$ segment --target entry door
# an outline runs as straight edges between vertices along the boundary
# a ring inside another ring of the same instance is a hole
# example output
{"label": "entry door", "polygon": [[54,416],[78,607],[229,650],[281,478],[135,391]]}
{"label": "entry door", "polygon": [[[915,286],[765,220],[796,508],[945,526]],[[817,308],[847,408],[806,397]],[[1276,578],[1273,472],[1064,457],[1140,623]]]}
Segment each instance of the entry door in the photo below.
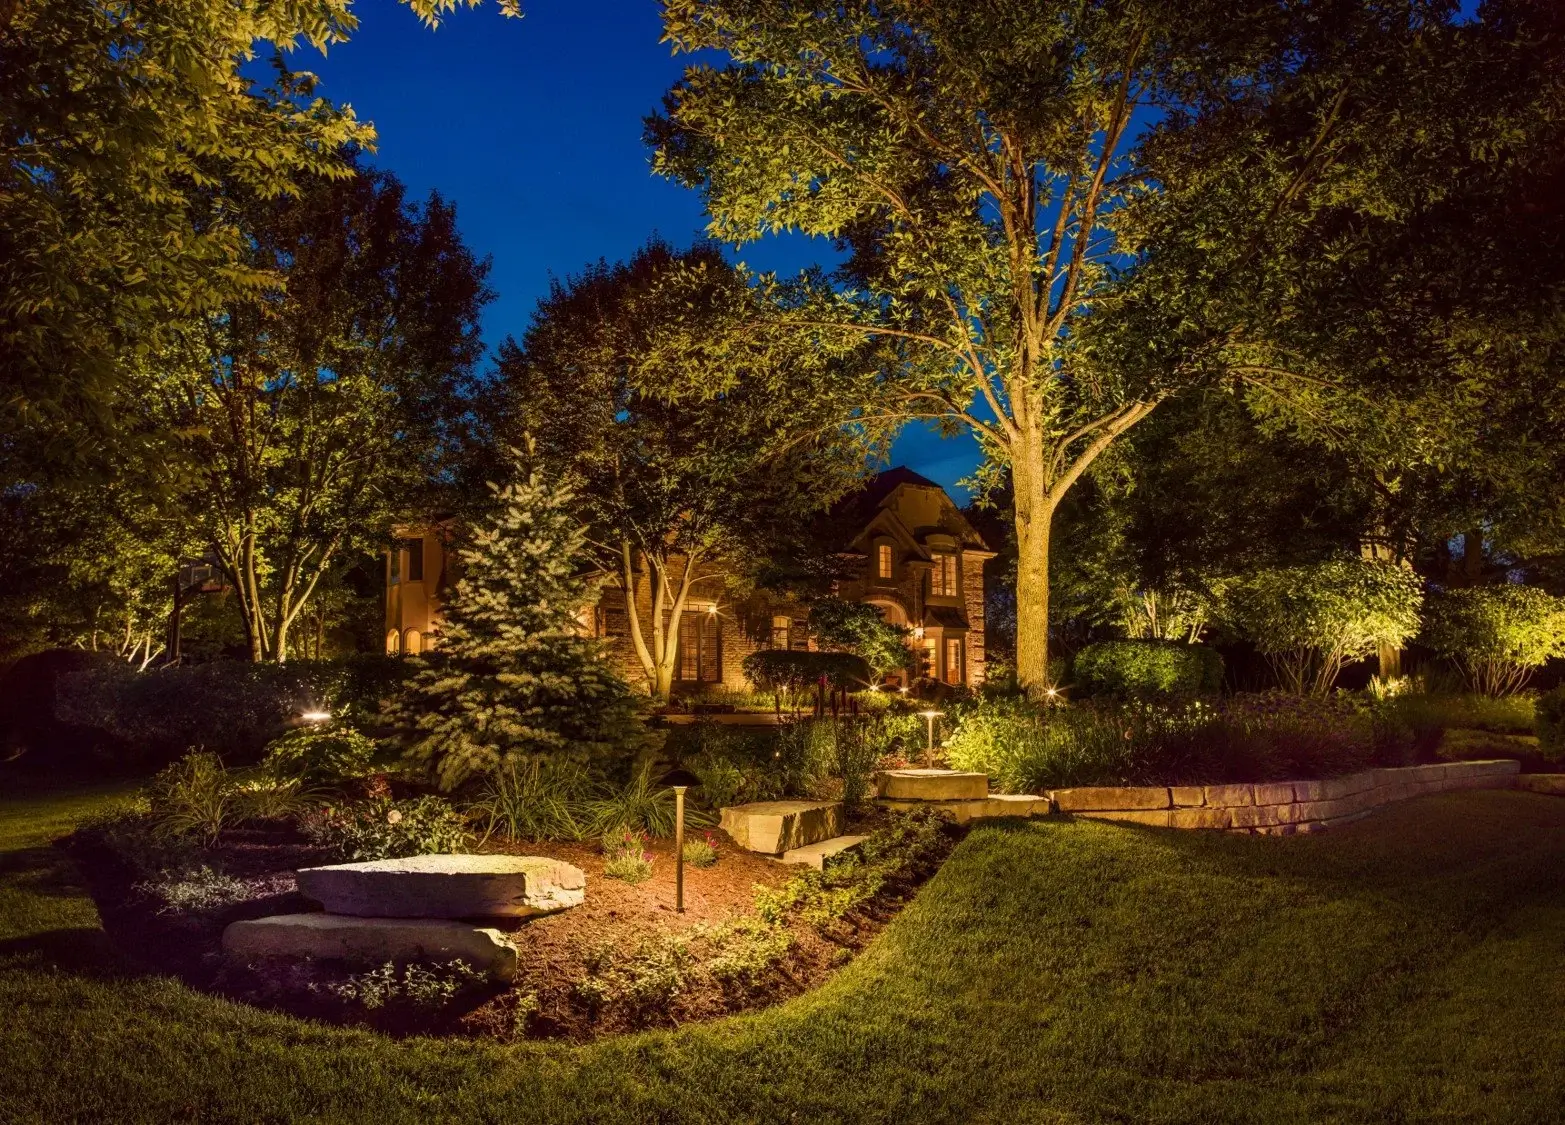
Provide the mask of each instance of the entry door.
{"label": "entry door", "polygon": [[679,680],[698,682],[721,682],[720,627],[719,616],[707,610],[691,610],[682,613],[679,630]]}

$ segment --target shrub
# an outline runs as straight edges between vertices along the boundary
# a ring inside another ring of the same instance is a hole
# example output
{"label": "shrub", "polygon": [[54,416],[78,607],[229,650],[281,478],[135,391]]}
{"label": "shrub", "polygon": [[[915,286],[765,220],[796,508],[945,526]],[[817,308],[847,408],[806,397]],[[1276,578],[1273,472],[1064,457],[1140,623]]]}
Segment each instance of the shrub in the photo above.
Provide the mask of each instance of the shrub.
{"label": "shrub", "polygon": [[497,832],[514,839],[545,840],[579,840],[588,834],[589,800],[594,788],[585,766],[575,759],[560,757],[546,757],[505,763],[487,779],[477,799],[468,810],[482,818],[485,828],[485,838]]}
{"label": "shrub", "polygon": [[1173,641],[1144,639],[1101,642],[1085,646],[1074,659],[1074,679],[1087,693],[1149,699],[1158,696],[1184,696],[1215,692],[1221,688],[1224,668],[1220,654],[1207,646]]}
{"label": "shrub", "polygon": [[60,678],[55,712],[61,720],[97,729],[124,743],[138,762],[168,761],[193,744],[221,751],[231,761],[255,761],[263,747],[284,734],[304,711],[326,707],[339,717],[372,716],[376,682],[388,678],[383,662],[352,661],[295,661],[284,665],[232,660],[152,668],[139,673],[123,663],[103,664]]}
{"label": "shrub", "polygon": [[963,708],[956,714],[955,728],[944,744],[946,760],[955,769],[988,773],[991,782],[1005,792],[1038,792],[1044,788],[1101,782],[1127,777],[1134,769],[1135,744],[1127,738],[1127,728],[1113,717],[1085,707],[1042,707],[1021,696],[992,698]]}
{"label": "shrub", "polygon": [[466,822],[447,801],[433,795],[399,801],[384,797],[353,803],[342,808],[326,810],[305,822],[306,835],[317,845],[331,848],[345,861],[363,861],[463,851],[468,836]]}
{"label": "shrub", "polygon": [[1424,643],[1459,666],[1472,689],[1489,696],[1509,695],[1524,686],[1536,668],[1554,656],[1565,656],[1565,600],[1529,586],[1507,585],[1445,591],[1430,601],[1423,637]]}
{"label": "shrub", "polygon": [[647,838],[641,833],[627,828],[605,836],[601,845],[605,858],[604,872],[607,877],[616,878],[632,884],[643,882],[652,875],[652,865],[650,853],[646,849]]}
{"label": "shrub", "polygon": [[1264,570],[1230,584],[1225,596],[1227,619],[1268,658],[1285,689],[1296,694],[1326,695],[1346,664],[1372,654],[1379,645],[1399,646],[1416,632],[1422,595],[1419,580],[1409,570],[1387,563],[1361,559],[1338,559],[1310,565]]}
{"label": "shrub", "polygon": [[465,992],[482,986],[489,980],[484,973],[461,959],[427,965],[409,964],[401,968],[389,961],[377,968],[348,976],[345,980],[316,985],[317,990],[330,993],[340,1000],[372,1010],[390,1006],[405,1006],[425,1011],[439,1010]]}
{"label": "shrub", "polygon": [[212,911],[249,897],[249,887],[243,881],[217,871],[205,864],[193,870],[179,873],[171,872],[162,873],[156,878],[136,884],[135,889],[162,902],[159,913],[187,913]]}
{"label": "shrub", "polygon": [[223,829],[237,818],[233,782],[216,753],[193,751],[179,761],[166,767],[154,778],[149,787],[151,816],[158,830],[167,835],[188,835],[198,837],[206,844],[214,842]]}
{"label": "shrub", "polygon": [[305,791],[299,779],[278,777],[268,771],[263,771],[259,776],[233,781],[231,792],[235,820],[241,822],[282,819],[302,812],[312,804],[313,794]]}
{"label": "shrub", "polygon": [[719,855],[711,835],[707,834],[704,838],[699,838],[687,841],[684,845],[682,855],[684,863],[697,868],[709,868],[717,863]]}
{"label": "shrub", "polygon": [[[672,789],[656,779],[652,761],[646,760],[633,770],[630,779],[623,788],[590,800],[584,806],[590,834],[605,835],[623,829],[643,830],[655,837],[664,838],[674,835],[676,807]],[[712,817],[704,810],[686,805],[686,825],[701,826],[712,823]]]}
{"label": "shrub", "polygon": [[819,652],[784,650],[761,650],[746,656],[742,663],[743,674],[760,689],[774,693],[779,711],[783,708],[785,700],[791,701],[793,710],[797,710],[803,699],[815,692],[818,698],[822,688],[852,692],[862,691],[871,686],[874,678],[869,665],[862,657],[846,652]]}
{"label": "shrub", "polygon": [[1556,761],[1565,758],[1565,684],[1539,697],[1536,703],[1536,733],[1539,740],[1540,753],[1549,760]]}
{"label": "shrub", "polygon": [[908,628],[890,625],[873,605],[828,596],[815,602],[809,610],[809,628],[822,648],[837,649],[860,656],[875,679],[911,668],[913,654],[907,643]]}
{"label": "shrub", "polygon": [[268,745],[262,766],[277,777],[298,779],[302,781],[332,781],[361,776],[369,772],[377,747],[373,740],[342,723],[326,726],[307,726],[294,729]]}

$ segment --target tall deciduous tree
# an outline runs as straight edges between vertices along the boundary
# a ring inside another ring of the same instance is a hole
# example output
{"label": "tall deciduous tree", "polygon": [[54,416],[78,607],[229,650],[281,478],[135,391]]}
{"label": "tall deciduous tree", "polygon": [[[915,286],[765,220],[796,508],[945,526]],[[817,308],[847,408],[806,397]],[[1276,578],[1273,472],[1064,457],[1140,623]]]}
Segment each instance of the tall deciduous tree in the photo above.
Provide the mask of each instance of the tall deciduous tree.
{"label": "tall deciduous tree", "polygon": [[[757,300],[740,275],[709,245],[680,252],[654,240],[623,265],[600,264],[550,289],[520,345],[508,340],[501,348],[498,377],[489,393],[489,412],[502,442],[530,435],[547,464],[579,481],[579,501],[603,566],[620,592],[631,642],[653,697],[667,698],[678,666],[679,623],[693,595],[714,603],[727,582],[749,576],[777,543],[804,534],[810,514],[834,500],[858,477],[866,462],[858,441],[846,441],[839,405],[828,391],[832,371],[811,355],[772,353],[766,361],[789,366],[786,378],[756,371],[729,392],[710,399],[662,397],[655,390],[684,380],[686,371],[664,369],[663,337],[674,334],[698,340],[712,323]],[[637,590],[643,574],[650,585],[650,607],[637,606]]]}
{"label": "tall deciduous tree", "polygon": [[[1244,326],[1216,317],[1181,325],[1177,312],[1150,332],[1114,334],[1094,346],[1088,327],[1126,296],[1113,273],[1152,252],[1132,205],[1183,173],[1178,161],[1165,158],[1154,180],[1134,154],[1151,118],[1177,109],[1198,124],[1210,109],[1264,100],[1308,70],[1309,42],[1280,6],[1067,0],[1022,5],[982,6],[861,0],[805,6],[778,0],[667,0],[666,37],[681,51],[721,50],[733,61],[726,68],[692,67],[648,126],[657,169],[703,191],[714,237],[741,242],[792,229],[835,239],[850,255],[837,286],[791,302],[789,322],[829,347],[860,334],[882,341],[887,351],[864,412],[934,417],[973,430],[989,453],[989,474],[1009,472],[1015,494],[1019,681],[1031,691],[1047,687],[1050,534],[1053,515],[1073,484],[1117,440],[1175,390],[1243,358]],[[1202,237],[1235,241],[1287,212],[1294,198],[1283,190],[1261,208]],[[1301,158],[1297,175],[1309,182],[1319,168]],[[1337,5],[1335,30],[1355,5]],[[1173,302],[1144,292],[1162,310]]]}
{"label": "tall deciduous tree", "polygon": [[409,204],[400,183],[386,173],[363,171],[348,181],[318,184],[301,199],[259,212],[251,226],[252,258],[285,276],[288,288],[257,301],[237,302],[193,328],[135,388],[142,420],[153,449],[166,454],[160,466],[148,458],[128,468],[157,473],[220,565],[233,586],[253,660],[288,658],[291,633],[321,582],[353,553],[383,543],[394,515],[425,506],[465,381],[482,351],[477,318],[487,298],[487,263],[475,260],[456,230],[454,210],[435,195],[422,206]]}

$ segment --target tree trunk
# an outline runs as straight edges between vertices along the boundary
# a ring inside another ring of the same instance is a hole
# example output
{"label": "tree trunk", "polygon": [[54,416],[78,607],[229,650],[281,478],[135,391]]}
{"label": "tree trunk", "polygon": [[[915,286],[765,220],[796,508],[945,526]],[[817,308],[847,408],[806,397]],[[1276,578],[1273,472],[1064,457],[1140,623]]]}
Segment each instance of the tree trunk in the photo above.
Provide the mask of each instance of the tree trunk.
{"label": "tree trunk", "polygon": [[1049,570],[1050,536],[1054,507],[1044,478],[1041,451],[1030,456],[1019,456],[1013,464],[1013,480],[1015,492],[1015,527],[1018,549],[1016,591],[1016,671],[1018,686],[1030,696],[1039,697],[1052,686],[1049,674]]}

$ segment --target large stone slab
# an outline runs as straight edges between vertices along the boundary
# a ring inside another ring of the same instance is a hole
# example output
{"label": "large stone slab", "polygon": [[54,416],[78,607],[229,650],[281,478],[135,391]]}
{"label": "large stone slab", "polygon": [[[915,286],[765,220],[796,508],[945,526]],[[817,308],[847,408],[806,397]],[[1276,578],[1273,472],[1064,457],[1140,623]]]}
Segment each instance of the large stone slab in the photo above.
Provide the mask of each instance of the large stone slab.
{"label": "large stone slab", "polygon": [[1056,790],[1052,794],[1055,807],[1064,812],[1141,810],[1168,809],[1171,805],[1170,790],[1165,787],[1085,787]]}
{"label": "large stone slab", "polygon": [[510,980],[515,974],[518,952],[500,931],[439,919],[372,918],[310,912],[234,922],[223,933],[222,946],[228,957],[248,963],[274,957],[311,958],[377,964],[462,960],[497,980]]}
{"label": "large stone slab", "polygon": [[843,812],[840,802],[787,800],[750,803],[721,809],[720,826],[739,846],[755,852],[776,855],[822,841],[842,834]]}
{"label": "large stone slab", "polygon": [[526,917],[557,912],[584,902],[586,875],[576,866],[548,858],[501,855],[441,854],[309,868],[298,871],[299,890],[334,914],[389,918],[437,918]]}
{"label": "large stone slab", "polygon": [[809,866],[822,871],[840,856],[853,852],[864,840],[868,839],[868,835],[847,835],[833,838],[784,852],[780,860],[785,864]]}
{"label": "large stone slab", "polygon": [[996,794],[980,799],[934,802],[915,800],[877,799],[876,805],[896,811],[932,810],[949,817],[957,824],[965,824],[976,819],[1004,817],[1026,817],[1048,815],[1052,808],[1049,797],[1036,795]]}
{"label": "large stone slab", "polygon": [[985,773],[937,769],[902,769],[881,771],[876,774],[877,797],[899,800],[936,801],[984,799],[988,794],[988,779]]}

